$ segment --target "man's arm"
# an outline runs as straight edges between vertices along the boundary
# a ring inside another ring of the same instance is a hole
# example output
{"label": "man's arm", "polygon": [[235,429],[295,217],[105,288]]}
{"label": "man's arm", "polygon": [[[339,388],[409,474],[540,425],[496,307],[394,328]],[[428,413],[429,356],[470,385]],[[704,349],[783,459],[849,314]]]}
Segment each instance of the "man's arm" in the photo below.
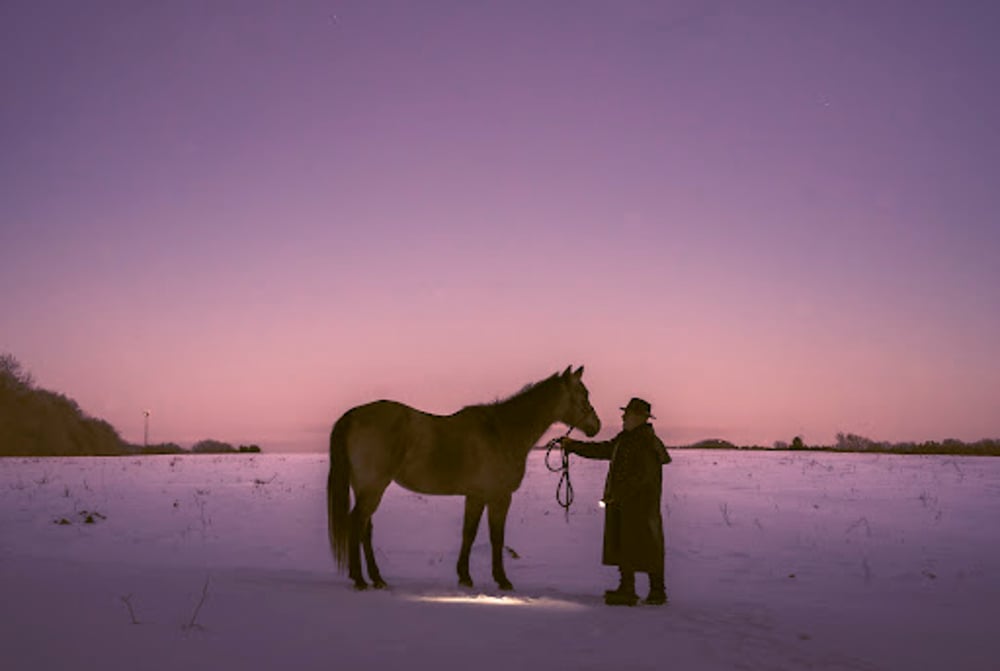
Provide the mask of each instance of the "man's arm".
{"label": "man's arm", "polygon": [[564,449],[569,453],[576,454],[584,458],[593,459],[610,460],[613,454],[615,445],[618,437],[605,441],[578,441],[574,439],[568,438],[563,439],[562,444]]}

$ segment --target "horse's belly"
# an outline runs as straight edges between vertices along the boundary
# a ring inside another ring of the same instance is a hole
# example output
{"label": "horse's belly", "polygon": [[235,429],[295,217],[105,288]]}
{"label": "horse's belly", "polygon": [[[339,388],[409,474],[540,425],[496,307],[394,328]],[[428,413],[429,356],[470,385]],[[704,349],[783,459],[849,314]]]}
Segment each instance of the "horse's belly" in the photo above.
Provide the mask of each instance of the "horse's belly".
{"label": "horse's belly", "polygon": [[424,480],[414,480],[401,476],[397,476],[396,483],[406,489],[416,493],[428,495],[464,495],[468,493],[453,483],[429,482]]}
{"label": "horse's belly", "polygon": [[451,474],[424,468],[404,466],[397,474],[395,478],[396,483],[409,490],[417,493],[431,495],[462,495],[468,493],[468,483]]}
{"label": "horse's belly", "polygon": [[437,449],[427,450],[409,450],[394,479],[399,484],[405,488],[418,493],[433,495],[454,495],[483,494],[494,487],[487,475],[489,470],[480,459],[471,458],[467,450],[443,449],[438,445]]}

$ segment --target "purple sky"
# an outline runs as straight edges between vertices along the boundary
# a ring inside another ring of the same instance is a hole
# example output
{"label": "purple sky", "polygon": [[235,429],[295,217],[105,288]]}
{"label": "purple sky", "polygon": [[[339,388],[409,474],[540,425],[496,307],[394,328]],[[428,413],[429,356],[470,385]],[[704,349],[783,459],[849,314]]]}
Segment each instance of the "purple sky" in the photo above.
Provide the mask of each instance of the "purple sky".
{"label": "purple sky", "polygon": [[586,365],[585,379],[608,434],[620,426],[618,407],[634,394],[650,399],[668,445],[712,437],[765,445],[801,434],[807,443],[831,443],[839,430],[890,440],[1000,437],[1000,208],[999,9],[991,2],[128,2],[14,1],[0,4],[0,350],[14,354],[43,387],[59,390],[141,443],[143,408],[152,409],[150,441],[258,442],[268,449],[323,450],[330,424],[352,405],[387,396],[439,414],[508,394],[571,363]]}

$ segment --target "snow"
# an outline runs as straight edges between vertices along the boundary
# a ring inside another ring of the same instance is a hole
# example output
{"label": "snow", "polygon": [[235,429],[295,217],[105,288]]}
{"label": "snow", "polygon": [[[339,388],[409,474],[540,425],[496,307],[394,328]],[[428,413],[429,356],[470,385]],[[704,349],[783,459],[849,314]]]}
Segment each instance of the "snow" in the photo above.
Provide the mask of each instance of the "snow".
{"label": "snow", "polygon": [[599,564],[603,512],[597,506],[607,463],[572,458],[572,475],[576,498],[568,522],[554,499],[558,477],[545,469],[542,452],[531,453],[524,485],[515,494],[507,525],[507,571],[517,591],[501,595],[491,579],[485,519],[471,557],[476,590],[459,589],[454,567],[460,541],[462,498],[421,496],[392,485],[374,519],[374,541],[389,591],[355,592],[333,566],[325,530],[325,454],[0,459],[0,644],[4,669],[348,669],[765,669],[996,669],[1000,643],[995,632],[1000,578],[1000,458],[675,450],[663,476],[669,605],[613,608],[602,605],[601,592],[616,583],[616,570]]}

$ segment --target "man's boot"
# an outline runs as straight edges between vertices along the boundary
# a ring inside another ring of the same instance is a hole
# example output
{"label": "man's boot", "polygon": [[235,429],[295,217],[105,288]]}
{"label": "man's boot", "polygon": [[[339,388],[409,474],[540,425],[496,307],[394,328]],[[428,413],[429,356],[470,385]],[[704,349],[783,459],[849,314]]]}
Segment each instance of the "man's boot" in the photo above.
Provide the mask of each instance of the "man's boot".
{"label": "man's boot", "polygon": [[618,587],[614,590],[609,590],[605,592],[605,603],[608,605],[620,605],[633,606],[638,602],[638,597],[635,591],[635,576],[634,571],[624,569],[620,569],[620,582]]}
{"label": "man's boot", "polygon": [[657,572],[651,572],[649,575],[649,593],[644,603],[650,605],[663,605],[668,601],[665,588],[664,574],[662,570]]}

